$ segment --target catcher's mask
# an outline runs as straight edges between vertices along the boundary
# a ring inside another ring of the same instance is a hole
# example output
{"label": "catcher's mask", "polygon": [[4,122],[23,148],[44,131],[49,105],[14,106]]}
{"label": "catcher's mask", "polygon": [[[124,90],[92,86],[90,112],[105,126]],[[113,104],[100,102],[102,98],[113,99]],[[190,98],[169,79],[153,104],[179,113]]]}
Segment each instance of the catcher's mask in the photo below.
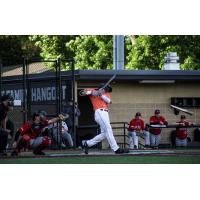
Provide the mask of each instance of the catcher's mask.
{"label": "catcher's mask", "polygon": [[[112,88],[111,85],[107,85],[104,89],[105,91],[111,93],[112,92]],[[99,85],[99,89],[104,87],[105,83],[104,85],[103,83]]]}

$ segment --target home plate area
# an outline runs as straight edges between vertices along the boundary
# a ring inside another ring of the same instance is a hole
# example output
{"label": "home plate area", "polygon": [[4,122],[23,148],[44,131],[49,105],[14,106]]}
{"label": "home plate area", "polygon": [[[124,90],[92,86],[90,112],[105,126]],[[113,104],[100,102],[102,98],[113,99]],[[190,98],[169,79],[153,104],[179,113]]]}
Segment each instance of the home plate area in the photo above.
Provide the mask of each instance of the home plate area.
{"label": "home plate area", "polygon": [[92,150],[88,152],[90,153],[86,155],[84,152],[72,152],[54,153],[48,154],[49,157],[59,157],[76,156],[121,156],[126,155],[126,156],[143,155],[171,155],[175,154],[175,151],[171,150],[130,150],[130,152],[125,154],[115,154],[114,152],[110,151],[98,151]]}

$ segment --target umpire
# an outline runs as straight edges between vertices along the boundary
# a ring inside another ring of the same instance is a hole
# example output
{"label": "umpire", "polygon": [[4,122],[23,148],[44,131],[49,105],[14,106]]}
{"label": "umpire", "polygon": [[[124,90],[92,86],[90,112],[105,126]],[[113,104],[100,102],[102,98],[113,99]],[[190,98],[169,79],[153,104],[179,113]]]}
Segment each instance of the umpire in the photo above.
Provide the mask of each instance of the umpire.
{"label": "umpire", "polygon": [[7,128],[8,120],[7,114],[11,107],[12,109],[13,105],[13,98],[9,95],[3,95],[0,100],[0,156],[7,156],[6,149],[7,144],[8,140],[8,134],[12,133],[10,132],[12,131]]}

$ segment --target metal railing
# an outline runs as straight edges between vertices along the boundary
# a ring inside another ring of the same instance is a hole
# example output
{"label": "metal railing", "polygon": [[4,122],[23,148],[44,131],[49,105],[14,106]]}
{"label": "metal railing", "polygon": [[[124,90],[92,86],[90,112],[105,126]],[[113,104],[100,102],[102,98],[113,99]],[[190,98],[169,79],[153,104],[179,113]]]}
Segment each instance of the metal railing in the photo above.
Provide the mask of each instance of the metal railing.
{"label": "metal railing", "polygon": [[[115,139],[116,137],[117,143],[121,148],[125,148],[129,147],[129,142],[126,141],[130,139],[129,138],[127,133],[128,123],[126,122],[111,122],[111,127],[112,125],[113,132],[121,132],[121,134],[114,134]],[[100,133],[100,129],[99,125],[95,124],[91,125],[87,125],[77,126],[76,129],[79,130],[84,130],[86,129],[91,130],[91,129],[95,130],[96,134],[96,135]],[[102,147],[102,142],[94,147],[95,148],[101,149]],[[87,134],[86,136],[82,139],[86,139],[87,138]],[[93,137],[95,136],[94,134]]]}

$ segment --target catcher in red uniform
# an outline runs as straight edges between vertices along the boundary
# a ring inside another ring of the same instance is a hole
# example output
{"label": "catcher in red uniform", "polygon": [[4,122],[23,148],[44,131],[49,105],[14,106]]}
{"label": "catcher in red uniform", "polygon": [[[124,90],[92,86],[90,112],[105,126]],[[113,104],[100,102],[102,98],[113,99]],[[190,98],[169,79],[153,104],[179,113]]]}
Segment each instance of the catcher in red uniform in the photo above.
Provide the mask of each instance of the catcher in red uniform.
{"label": "catcher in red uniform", "polygon": [[29,148],[33,149],[33,153],[36,155],[45,155],[45,154],[42,150],[51,145],[51,140],[48,136],[48,134],[46,131],[45,126],[46,128],[49,124],[57,122],[59,120],[64,120],[65,117],[62,115],[58,115],[60,116],[49,120],[46,119],[46,112],[44,111],[38,111],[40,112],[35,112],[32,117],[32,120],[27,122],[20,128],[18,130],[16,133],[15,138],[13,145],[14,151],[10,154],[13,156],[17,156],[23,148]]}
{"label": "catcher in red uniform", "polygon": [[[181,127],[180,128],[176,128],[176,146],[179,147],[183,146],[186,147],[187,145],[187,139],[188,133],[187,128]],[[186,119],[185,115],[181,115],[180,119],[181,120],[175,123],[181,126],[187,126],[192,125],[192,123],[188,121],[186,121]]]}
{"label": "catcher in red uniform", "polygon": [[[150,128],[150,144],[152,148],[157,149],[158,149],[160,143],[161,135],[161,128]],[[160,110],[158,109],[155,110],[155,115],[150,117],[150,125],[167,125],[168,123],[165,118],[166,117],[161,116],[160,114]]]}

